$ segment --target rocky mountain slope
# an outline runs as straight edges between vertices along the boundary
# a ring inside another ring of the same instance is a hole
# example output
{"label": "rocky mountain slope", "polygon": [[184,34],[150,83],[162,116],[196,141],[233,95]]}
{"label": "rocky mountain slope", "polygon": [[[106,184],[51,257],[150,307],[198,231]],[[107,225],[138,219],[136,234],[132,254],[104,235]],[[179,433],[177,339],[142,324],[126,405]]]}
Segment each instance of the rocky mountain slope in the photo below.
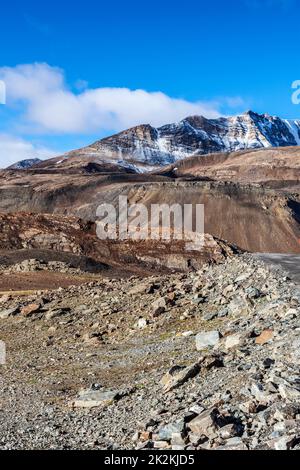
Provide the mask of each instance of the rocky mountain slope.
{"label": "rocky mountain slope", "polygon": [[238,116],[215,119],[207,119],[202,116],[194,116],[188,117],[180,122],[163,126],[159,128],[154,128],[149,125],[141,125],[96,142],[88,147],[70,152],[59,158],[50,160],[50,164],[60,165],[65,158],[75,158],[90,159],[96,162],[112,162],[139,171],[146,171],[175,162],[192,155],[204,155],[216,152],[235,151],[239,150],[272,147],[283,147],[300,145],[300,121],[282,119],[265,114],[261,115],[250,111]]}
{"label": "rocky mountain slope", "polygon": [[150,209],[152,203],[185,204],[205,204],[205,231],[218,239],[225,240],[245,250],[265,252],[300,253],[300,170],[300,152],[298,147],[247,150],[187,158],[156,173],[137,174],[125,169],[111,164],[93,164],[79,160],[66,160],[65,166],[61,165],[48,167],[40,166],[27,170],[11,170],[1,172],[0,197],[0,212],[4,213],[21,211],[79,217],[86,221],[95,221],[97,206],[105,202],[117,205],[119,195],[127,195],[130,203],[142,202]]}
{"label": "rocky mountain slope", "polygon": [[33,159],[28,159],[22,160],[8,167],[8,169],[17,169],[21,170],[23,169],[27,169],[41,162],[42,160],[38,158],[31,158]]}
{"label": "rocky mountain slope", "polygon": [[281,189],[288,191],[299,191],[300,173],[300,147],[280,148],[256,149],[243,150],[234,152],[218,153],[202,156],[196,156],[187,158],[179,161],[172,165],[163,168],[156,174],[164,175],[175,178],[189,178],[194,179],[201,178],[205,178],[216,181],[231,181],[239,183],[252,183],[259,184],[265,187]]}
{"label": "rocky mountain slope", "polygon": [[203,267],[197,272],[120,280],[102,278],[83,285],[29,295],[6,294],[0,297],[0,317],[1,339],[6,342],[7,352],[6,364],[0,366],[1,411],[0,416],[0,449],[140,449],[144,448],[186,450],[218,449],[223,450],[299,449],[300,435],[299,406],[300,392],[299,366],[300,290],[281,272],[273,272],[249,255],[228,258],[224,264]]}

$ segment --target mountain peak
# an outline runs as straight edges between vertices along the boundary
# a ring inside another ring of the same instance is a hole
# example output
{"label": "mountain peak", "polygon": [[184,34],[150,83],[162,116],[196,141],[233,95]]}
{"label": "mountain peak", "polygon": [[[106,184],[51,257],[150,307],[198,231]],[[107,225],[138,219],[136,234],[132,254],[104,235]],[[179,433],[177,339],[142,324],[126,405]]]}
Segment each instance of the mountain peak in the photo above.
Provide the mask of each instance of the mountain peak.
{"label": "mountain peak", "polygon": [[15,170],[19,169],[21,170],[30,168],[35,165],[41,162],[42,160],[38,158],[31,158],[33,159],[28,159],[22,160],[8,167],[7,169],[15,169]]}
{"label": "mountain peak", "polygon": [[250,110],[245,111],[242,115],[243,116],[248,116],[252,118],[261,118],[267,115],[261,114],[260,114],[254,111],[249,109]]}

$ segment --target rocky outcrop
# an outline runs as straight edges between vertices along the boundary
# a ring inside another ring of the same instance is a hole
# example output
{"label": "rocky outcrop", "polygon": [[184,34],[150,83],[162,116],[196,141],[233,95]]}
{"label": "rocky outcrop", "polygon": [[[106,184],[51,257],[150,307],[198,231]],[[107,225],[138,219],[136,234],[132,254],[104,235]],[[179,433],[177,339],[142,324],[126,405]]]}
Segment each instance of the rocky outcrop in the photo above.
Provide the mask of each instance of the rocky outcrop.
{"label": "rocky outcrop", "polygon": [[204,235],[204,243],[196,249],[188,249],[189,242],[182,240],[142,240],[138,241],[130,240],[102,240],[97,237],[96,230],[96,224],[71,217],[54,216],[48,214],[17,213],[13,214],[0,214],[0,251],[7,252],[14,250],[25,250],[30,257],[30,250],[50,250],[57,253],[69,253],[79,256],[83,256],[103,265],[121,269],[125,271],[135,268],[148,272],[155,270],[169,271],[173,270],[184,271],[197,269],[206,262],[218,263],[237,252],[237,248],[208,234]]}

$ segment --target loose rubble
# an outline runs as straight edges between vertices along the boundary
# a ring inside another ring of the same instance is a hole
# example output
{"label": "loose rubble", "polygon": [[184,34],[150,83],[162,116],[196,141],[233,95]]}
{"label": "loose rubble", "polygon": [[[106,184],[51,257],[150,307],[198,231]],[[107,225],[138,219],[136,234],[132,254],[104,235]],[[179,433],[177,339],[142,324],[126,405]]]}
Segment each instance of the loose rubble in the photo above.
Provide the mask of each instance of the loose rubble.
{"label": "loose rubble", "polygon": [[10,266],[0,265],[0,272],[4,272],[8,274],[11,273],[29,272],[42,271],[46,270],[48,271],[64,273],[73,274],[80,274],[81,272],[80,268],[75,268],[64,262],[58,261],[46,261],[34,259],[27,259],[19,263],[13,264]]}
{"label": "loose rubble", "polygon": [[300,288],[279,271],[273,271],[250,255],[244,254],[230,258],[220,265],[206,265],[200,270],[182,274],[124,279],[100,279],[84,285],[24,297],[4,294],[0,299],[0,337],[7,345],[7,364],[0,367],[0,449],[90,449],[120,449],[227,450],[300,449],[300,377],[299,373],[300,349]]}

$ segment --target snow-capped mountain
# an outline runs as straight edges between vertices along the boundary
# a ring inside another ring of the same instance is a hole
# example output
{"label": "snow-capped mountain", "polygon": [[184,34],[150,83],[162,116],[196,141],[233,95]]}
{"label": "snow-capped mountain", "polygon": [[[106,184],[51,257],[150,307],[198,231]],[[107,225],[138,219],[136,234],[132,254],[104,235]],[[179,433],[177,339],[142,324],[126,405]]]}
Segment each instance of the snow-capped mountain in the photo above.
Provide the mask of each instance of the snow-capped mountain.
{"label": "snow-capped mountain", "polygon": [[140,125],[124,131],[118,134],[102,139],[87,147],[69,152],[62,156],[42,163],[43,167],[47,168],[47,163],[59,167],[73,163],[78,164],[90,161],[99,164],[116,164],[120,167],[140,172],[153,170],[172,163],[190,156],[247,149],[294,146],[300,145],[300,120],[287,120],[265,114],[262,115],[249,111],[241,115],[232,117],[223,117],[216,119],[210,119],[200,116],[191,116],[177,123],[155,128],[150,125]]}
{"label": "snow-capped mountain", "polygon": [[300,120],[287,120],[265,114],[262,115],[249,111],[241,115],[232,117],[223,117],[216,119],[207,119],[201,116],[188,117],[178,123],[171,124],[156,128],[149,125],[141,125],[96,142],[90,146],[70,153],[65,156],[88,156],[107,161],[113,161],[125,166],[133,165],[141,170],[144,170],[173,163],[178,160],[193,155],[202,155],[217,152],[232,151],[253,148],[289,146],[300,145]]}
{"label": "snow-capped mountain", "polygon": [[27,169],[31,167],[36,164],[40,163],[42,160],[38,158],[34,158],[32,159],[26,159],[18,162],[8,167],[8,169]]}

